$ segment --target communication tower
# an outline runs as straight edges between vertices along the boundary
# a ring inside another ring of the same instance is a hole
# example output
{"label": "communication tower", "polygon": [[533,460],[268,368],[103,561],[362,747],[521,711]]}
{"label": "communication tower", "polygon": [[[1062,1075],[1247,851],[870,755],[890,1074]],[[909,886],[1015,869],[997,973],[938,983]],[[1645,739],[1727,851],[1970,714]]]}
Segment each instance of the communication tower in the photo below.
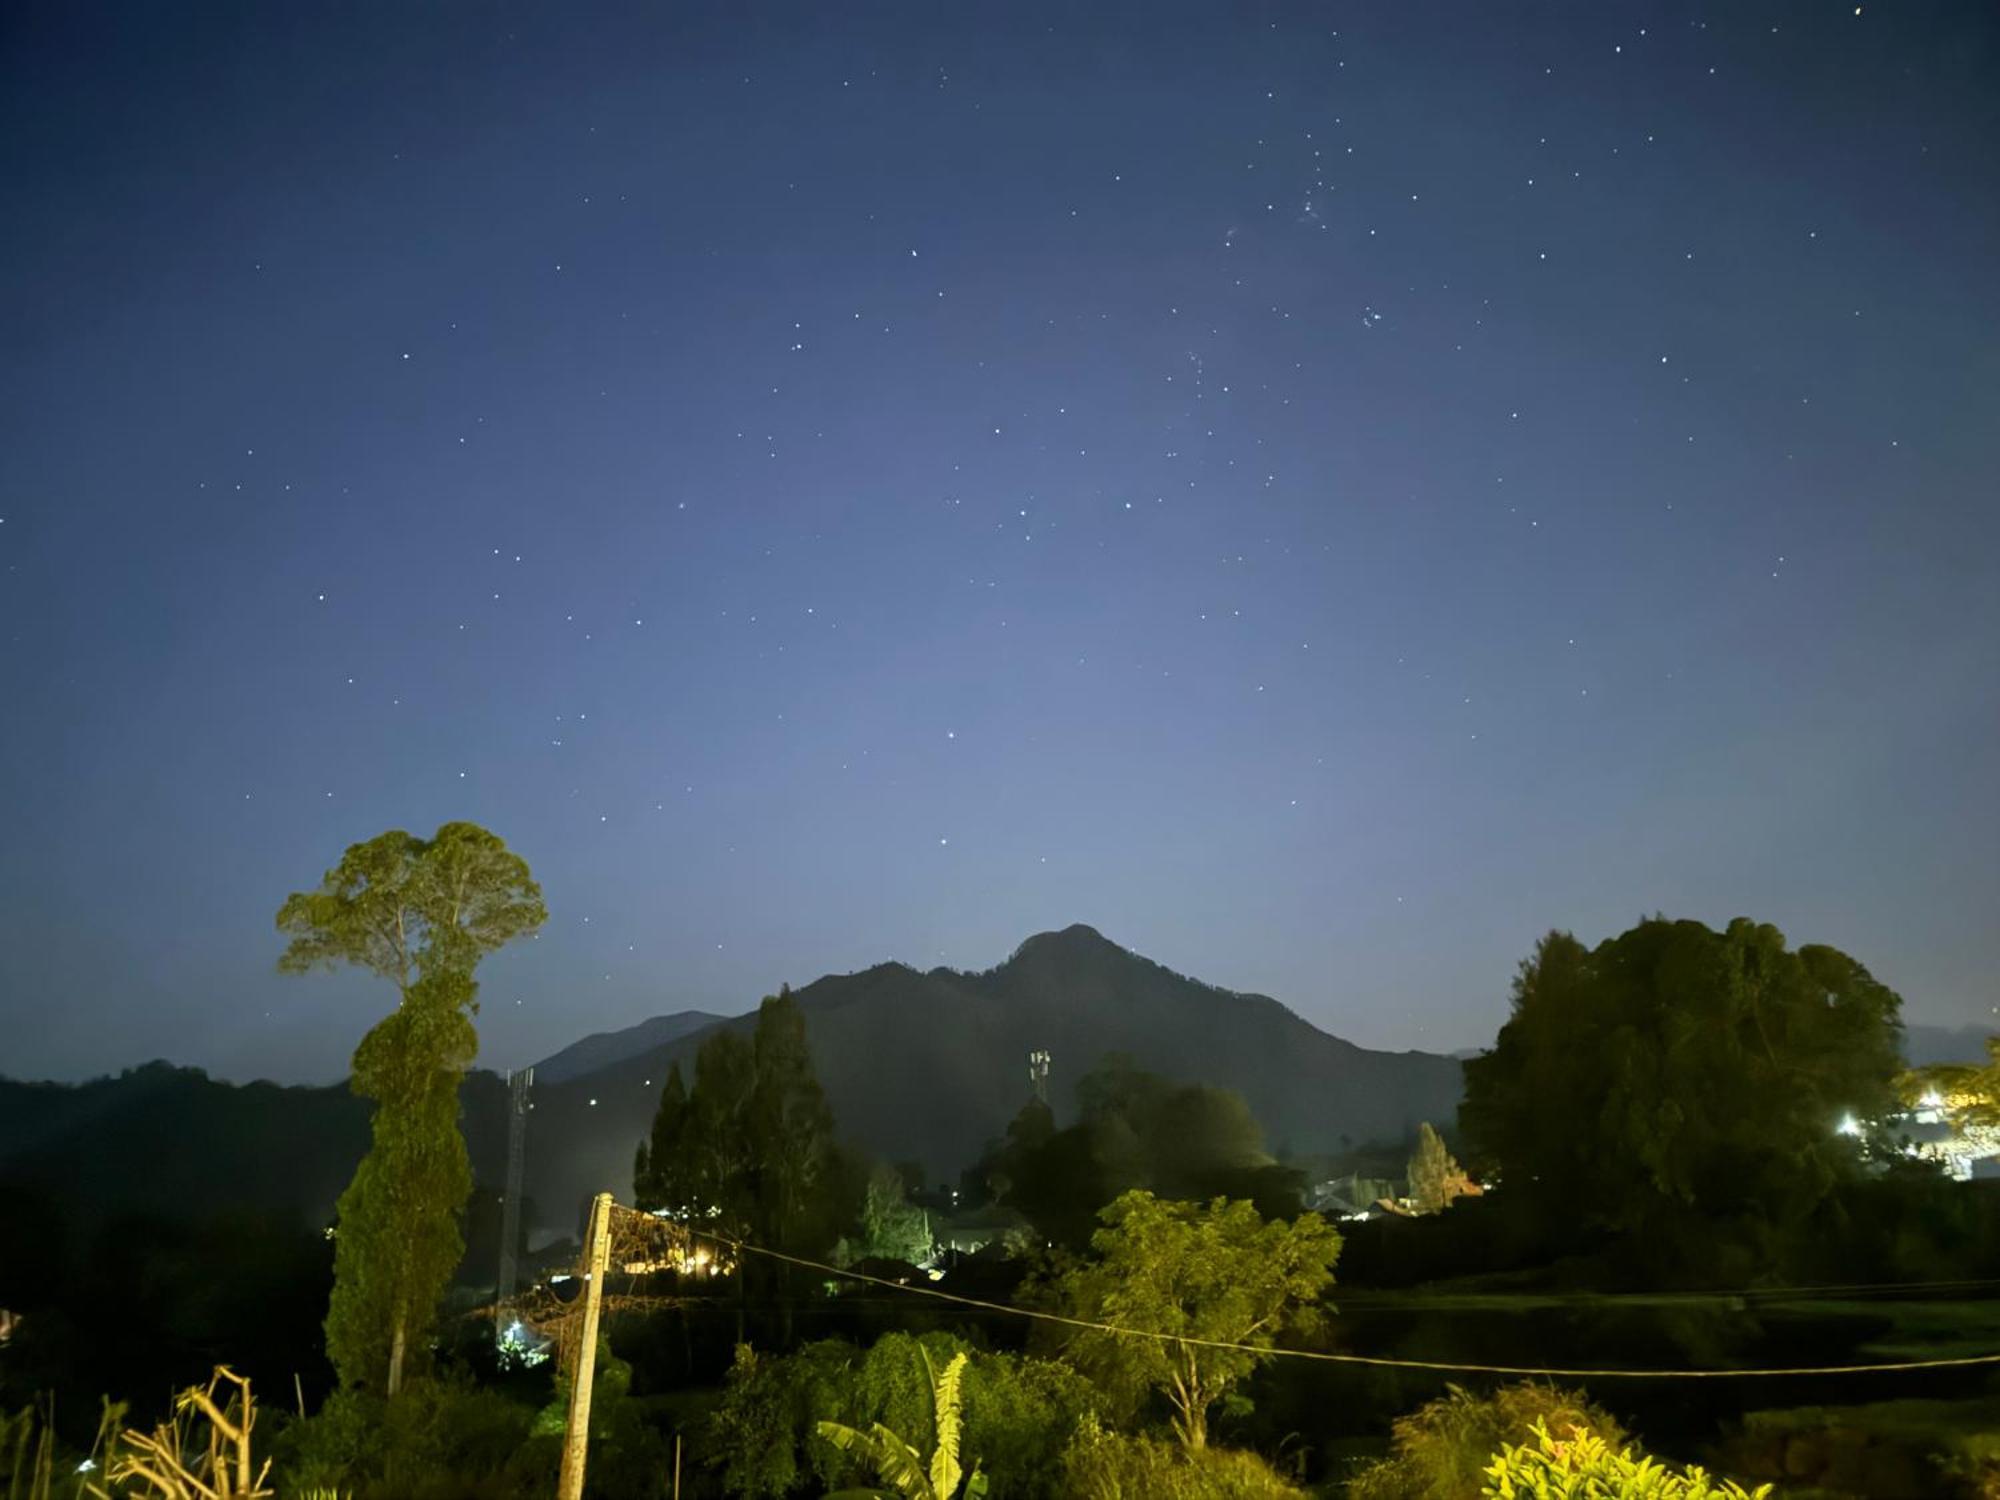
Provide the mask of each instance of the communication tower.
{"label": "communication tower", "polygon": [[505,1188],[502,1203],[501,1243],[495,1309],[497,1332],[504,1337],[513,1320],[511,1304],[516,1290],[518,1271],[517,1247],[520,1231],[520,1208],[526,1115],[532,1106],[530,1098],[533,1068],[509,1071],[507,1079],[509,1093],[508,1148]]}

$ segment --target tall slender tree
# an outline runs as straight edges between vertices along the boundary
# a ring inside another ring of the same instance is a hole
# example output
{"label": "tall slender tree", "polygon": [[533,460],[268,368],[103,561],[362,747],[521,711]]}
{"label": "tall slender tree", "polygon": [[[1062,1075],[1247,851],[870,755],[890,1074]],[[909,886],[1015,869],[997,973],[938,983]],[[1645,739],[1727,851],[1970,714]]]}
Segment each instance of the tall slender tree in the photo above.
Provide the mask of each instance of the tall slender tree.
{"label": "tall slender tree", "polygon": [[546,910],[527,865],[495,835],[469,822],[452,822],[427,841],[397,829],[351,847],[315,890],[292,893],[277,913],[277,926],[292,938],[278,966],[289,974],[353,963],[396,983],[398,1007],[366,1034],[355,1052],[351,1088],[374,1101],[371,1148],[337,1206],[335,1283],[326,1323],[328,1353],[344,1385],[399,1390],[412,1349],[423,1350],[438,1302],[463,1252],[460,1219],[472,1181],[458,1116],[458,1085],[477,1052],[475,967],[482,957],[544,922]]}
{"label": "tall slender tree", "polygon": [[1422,1122],[1419,1128],[1417,1145],[1408,1165],[1409,1193],[1418,1214],[1439,1213],[1457,1198],[1472,1190],[1472,1185],[1456,1160],[1447,1149],[1441,1136],[1429,1122]]}

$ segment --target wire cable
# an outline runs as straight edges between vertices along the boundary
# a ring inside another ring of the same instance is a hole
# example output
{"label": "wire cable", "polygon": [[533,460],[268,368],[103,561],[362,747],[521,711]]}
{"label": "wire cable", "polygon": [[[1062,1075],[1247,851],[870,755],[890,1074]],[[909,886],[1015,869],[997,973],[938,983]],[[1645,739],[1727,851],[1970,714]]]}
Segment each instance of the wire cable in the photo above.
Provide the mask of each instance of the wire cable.
{"label": "wire cable", "polygon": [[[1447,1373],[1586,1380],[1617,1379],[1756,1379],[1900,1373],[1909,1371],[2000,1366],[2000,1353],[1863,1364],[1715,1369],[1579,1368],[1438,1361],[1270,1347],[1132,1328],[1031,1308],[1024,1308],[853,1271],[709,1232],[699,1235],[730,1247],[739,1254],[752,1254],[812,1271],[976,1309],[1111,1335],[1269,1357],[1379,1368]],[[620,1212],[642,1213],[620,1206]]]}

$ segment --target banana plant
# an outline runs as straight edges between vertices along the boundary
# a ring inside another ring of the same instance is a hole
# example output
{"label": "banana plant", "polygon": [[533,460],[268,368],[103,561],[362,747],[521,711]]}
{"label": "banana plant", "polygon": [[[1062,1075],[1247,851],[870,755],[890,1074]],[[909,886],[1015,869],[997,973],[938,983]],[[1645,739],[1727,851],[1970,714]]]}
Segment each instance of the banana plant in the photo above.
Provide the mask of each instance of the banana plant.
{"label": "banana plant", "polygon": [[864,1431],[824,1419],[817,1424],[817,1432],[828,1441],[870,1464],[887,1487],[886,1491],[844,1491],[828,1500],[857,1500],[864,1496],[886,1494],[904,1500],[978,1500],[987,1493],[987,1479],[974,1460],[969,1473],[961,1467],[962,1404],[961,1387],[968,1356],[963,1351],[954,1355],[940,1376],[932,1365],[928,1353],[919,1348],[933,1397],[936,1444],[927,1462],[918,1449],[879,1421]]}

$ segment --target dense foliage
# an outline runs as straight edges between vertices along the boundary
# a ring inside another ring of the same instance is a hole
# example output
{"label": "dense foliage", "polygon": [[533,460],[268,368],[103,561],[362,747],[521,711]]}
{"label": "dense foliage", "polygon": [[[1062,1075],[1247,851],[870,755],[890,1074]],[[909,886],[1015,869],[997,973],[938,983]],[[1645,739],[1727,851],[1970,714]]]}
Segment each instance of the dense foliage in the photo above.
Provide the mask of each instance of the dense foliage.
{"label": "dense foliage", "polygon": [[1299,1211],[1302,1180],[1298,1173],[1277,1163],[1266,1149],[1263,1132],[1240,1094],[1200,1084],[1176,1084],[1134,1067],[1129,1059],[1114,1056],[1077,1082],[1078,1123],[1059,1131],[1046,1104],[1032,1100],[1009,1126],[1004,1143],[990,1155],[978,1173],[988,1192],[1026,1215],[1047,1239],[1080,1248],[1095,1229],[1098,1210],[1125,1192],[1141,1189],[1163,1198],[1204,1201],[1219,1195],[1251,1201],[1264,1213],[1287,1218]]}
{"label": "dense foliage", "polygon": [[1305,1500],[1306,1492],[1284,1479],[1255,1453],[1211,1447],[1191,1450],[1179,1443],[1107,1431],[1094,1421],[1086,1424],[1063,1457],[1062,1492],[1067,1500]]}
{"label": "dense foliage", "polygon": [[728,1492],[752,1500],[821,1493],[872,1478],[871,1470],[824,1437],[818,1424],[831,1421],[858,1431],[883,1426],[923,1452],[935,1445],[936,1405],[925,1364],[941,1369],[962,1354],[967,1360],[959,1396],[963,1422],[961,1450],[980,1459],[990,1500],[1060,1500],[1059,1459],[1081,1420],[1098,1408],[1094,1392],[1073,1370],[1046,1360],[977,1350],[951,1334],[896,1334],[886,1335],[865,1352],[840,1341],[813,1342],[790,1356],[771,1357],[741,1347],[704,1445]]}
{"label": "dense foliage", "polygon": [[1488,1466],[1483,1494],[1496,1500],[1761,1500],[1772,1493],[1770,1485],[1747,1490],[1732,1481],[1714,1479],[1694,1465],[1682,1472],[1582,1431],[1559,1437],[1538,1424],[1533,1441],[1505,1448]]}
{"label": "dense foliage", "polygon": [[1417,1214],[1439,1213],[1456,1199],[1473,1191],[1473,1185],[1455,1158],[1450,1154],[1438,1132],[1428,1121],[1419,1125],[1417,1146],[1408,1164],[1409,1194]]}
{"label": "dense foliage", "polygon": [[705,1040],[697,1054],[693,1089],[685,1087],[677,1062],[668,1072],[649,1136],[635,1152],[634,1202],[763,1246],[807,1255],[826,1251],[851,1216],[852,1193],[834,1137],[832,1114],[813,1067],[803,1015],[788,988],[762,1002],[751,1036],[723,1028]]}
{"label": "dense foliage", "polygon": [[1692,1221],[1756,1234],[1798,1224],[1839,1184],[1860,1174],[1858,1141],[1837,1131],[1843,1121],[1872,1122],[1893,1110],[1899,1071],[1899,998],[1848,956],[1823,945],[1789,950],[1777,929],[1739,918],[1720,934],[1696,922],[1653,919],[1590,950],[1565,933],[1549,934],[1516,977],[1512,1012],[1493,1049],[1467,1063],[1462,1125],[1480,1160],[1509,1193],[1535,1199],[1544,1211],[1619,1230],[1670,1232]]}
{"label": "dense foliage", "polygon": [[1533,1440],[1538,1427],[1562,1433],[1587,1432],[1615,1446],[1623,1444],[1626,1436],[1617,1421],[1579,1392],[1523,1380],[1480,1398],[1457,1386],[1393,1423],[1390,1456],[1363,1469],[1348,1485],[1347,1500],[1475,1500],[1494,1455],[1508,1447]]}
{"label": "dense foliage", "polygon": [[1191,1451],[1206,1446],[1210,1408],[1258,1365],[1283,1332],[1308,1330],[1318,1321],[1318,1299],[1331,1282],[1341,1238],[1319,1215],[1303,1214],[1294,1222],[1266,1221],[1251,1204],[1218,1198],[1206,1206],[1165,1201],[1135,1189],[1106,1208],[1092,1243],[1094,1256],[1039,1286],[1039,1297],[1064,1317],[1105,1327],[1063,1328],[1063,1353],[1114,1398],[1134,1408],[1145,1391],[1157,1392],[1169,1404],[1173,1433]]}

